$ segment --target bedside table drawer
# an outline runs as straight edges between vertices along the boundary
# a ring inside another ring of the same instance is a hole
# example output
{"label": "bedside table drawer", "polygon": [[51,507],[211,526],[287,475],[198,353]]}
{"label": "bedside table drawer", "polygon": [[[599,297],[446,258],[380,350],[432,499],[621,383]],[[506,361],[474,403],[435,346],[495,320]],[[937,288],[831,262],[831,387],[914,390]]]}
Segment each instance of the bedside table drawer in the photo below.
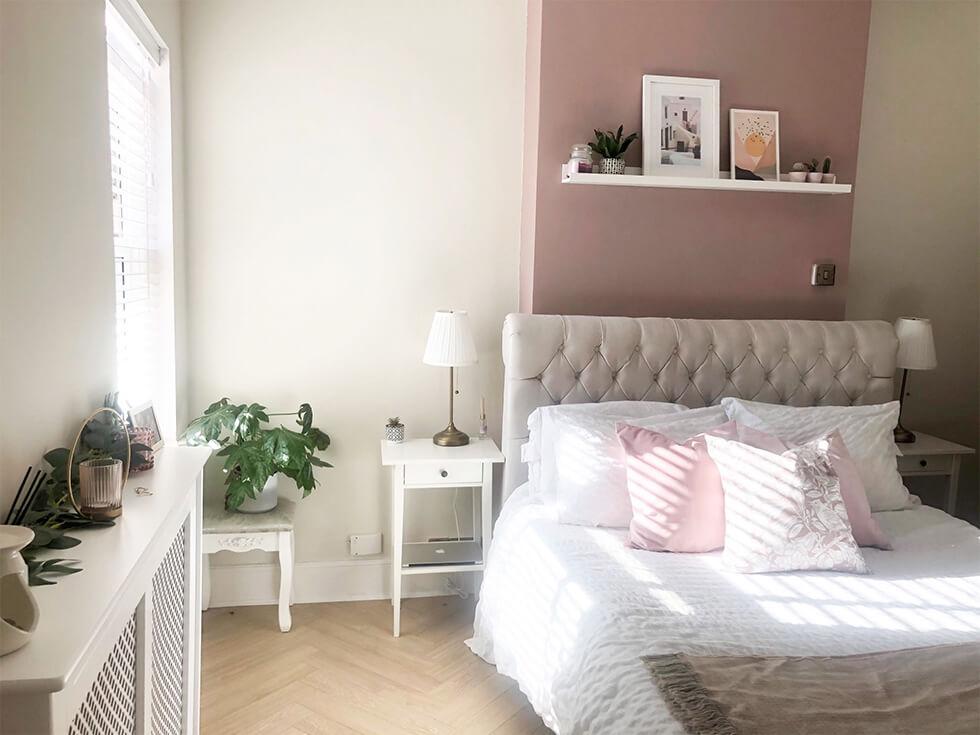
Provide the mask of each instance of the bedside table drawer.
{"label": "bedside table drawer", "polygon": [[908,456],[898,457],[898,469],[901,474],[948,474],[952,471],[953,457],[949,455],[940,455],[938,456]]}
{"label": "bedside table drawer", "polygon": [[432,463],[405,465],[405,472],[404,481],[406,486],[417,485],[423,486],[444,485],[474,485],[481,484],[483,480],[483,464],[479,462],[448,462],[443,465]]}

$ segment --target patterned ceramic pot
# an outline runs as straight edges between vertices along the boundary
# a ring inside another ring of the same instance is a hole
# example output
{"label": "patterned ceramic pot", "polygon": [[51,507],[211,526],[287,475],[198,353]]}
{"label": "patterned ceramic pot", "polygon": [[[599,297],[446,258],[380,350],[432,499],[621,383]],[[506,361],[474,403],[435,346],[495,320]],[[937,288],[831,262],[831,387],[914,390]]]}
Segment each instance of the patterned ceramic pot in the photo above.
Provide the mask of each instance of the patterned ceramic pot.
{"label": "patterned ceramic pot", "polygon": [[[152,469],[154,465],[154,454],[152,450],[146,451],[136,450],[132,452],[130,474],[132,474]],[[147,427],[137,427],[129,429],[130,442],[133,444],[141,444],[147,446],[152,446],[154,437],[154,431]]]}
{"label": "patterned ceramic pot", "polygon": [[600,163],[600,168],[599,173],[604,174],[612,174],[621,175],[625,173],[625,160],[620,158],[603,158]]}
{"label": "patterned ceramic pot", "polygon": [[404,425],[386,425],[385,430],[385,437],[387,441],[394,443],[399,443],[405,440],[405,429]]}

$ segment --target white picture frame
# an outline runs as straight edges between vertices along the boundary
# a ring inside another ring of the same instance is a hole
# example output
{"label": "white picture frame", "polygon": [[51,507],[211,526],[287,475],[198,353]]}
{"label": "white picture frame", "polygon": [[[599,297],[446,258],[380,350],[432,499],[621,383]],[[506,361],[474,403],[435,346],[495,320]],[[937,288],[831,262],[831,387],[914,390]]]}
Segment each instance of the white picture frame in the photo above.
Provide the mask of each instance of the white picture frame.
{"label": "white picture frame", "polygon": [[[773,163],[766,164],[759,168],[745,169],[763,181],[780,181],[780,154],[779,115],[778,111],[731,108],[729,115],[730,137],[730,178],[734,180],[738,178],[736,174],[736,158],[741,152],[744,156],[742,139],[738,127],[756,117],[765,129],[761,131],[764,139],[767,130],[771,128],[771,140],[774,144],[775,159]],[[761,146],[769,147],[770,140],[759,140]],[[749,177],[744,177],[739,180],[754,180]],[[762,162],[760,156],[760,161],[755,163],[756,167]]]}
{"label": "white picture frame", "polygon": [[151,447],[154,452],[163,447],[164,443],[152,403],[149,402],[130,409],[128,417],[131,424],[134,428],[148,428],[152,430],[154,436]]}
{"label": "white picture frame", "polygon": [[691,177],[719,179],[720,135],[720,80],[654,75],[644,75],[642,83],[643,141],[643,174],[650,176]]}

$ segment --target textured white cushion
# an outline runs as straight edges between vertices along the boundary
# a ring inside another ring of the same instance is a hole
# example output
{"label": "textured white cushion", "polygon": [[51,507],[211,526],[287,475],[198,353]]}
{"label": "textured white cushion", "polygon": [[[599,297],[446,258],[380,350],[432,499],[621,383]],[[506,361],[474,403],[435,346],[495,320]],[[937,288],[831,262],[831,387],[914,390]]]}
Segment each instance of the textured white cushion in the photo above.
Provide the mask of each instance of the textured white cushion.
{"label": "textured white cushion", "polygon": [[709,453],[718,469],[725,495],[725,544],[722,558],[726,566],[742,574],[802,570],[818,570],[867,573],[867,567],[852,534],[838,479],[831,465],[829,440],[823,439],[777,453],[710,434],[706,437]]}
{"label": "textured white cushion", "polygon": [[770,433],[781,439],[800,444],[820,438],[838,430],[856,464],[873,512],[903,509],[911,505],[909,493],[903,484],[897,468],[898,449],[894,441],[893,430],[898,421],[899,402],[857,406],[795,407],[755,402],[726,397],[721,403],[730,418],[747,426]]}
{"label": "textured white cushion", "polygon": [[555,421],[567,418],[572,422],[581,421],[591,426],[598,425],[607,426],[612,443],[618,448],[615,432],[615,424],[619,421],[655,416],[676,414],[688,411],[688,407],[676,403],[644,401],[608,401],[596,403],[560,404],[541,407],[535,410],[529,415],[527,423],[529,434],[528,442],[523,446],[522,457],[527,464],[531,496],[543,502],[553,502],[555,498],[554,480],[556,475],[554,454],[555,442]]}
{"label": "textured white cushion", "polygon": [[547,451],[554,460],[554,486],[560,523],[592,526],[627,527],[632,517],[632,508],[628,492],[625,456],[616,433],[616,422],[621,421],[659,432],[678,443],[726,422],[727,418],[723,408],[716,406],[689,410],[679,413],[641,418],[613,418],[606,416],[563,414],[552,418],[554,442]]}

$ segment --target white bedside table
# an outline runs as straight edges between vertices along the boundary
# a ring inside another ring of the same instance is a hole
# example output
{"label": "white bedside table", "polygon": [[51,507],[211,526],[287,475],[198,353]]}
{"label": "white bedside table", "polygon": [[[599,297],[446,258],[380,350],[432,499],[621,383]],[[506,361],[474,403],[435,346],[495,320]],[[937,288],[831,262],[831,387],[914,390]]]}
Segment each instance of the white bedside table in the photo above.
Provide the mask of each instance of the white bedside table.
{"label": "white bedside table", "polygon": [[[478,572],[484,570],[492,535],[492,468],[494,463],[503,463],[504,457],[492,439],[473,439],[470,444],[460,447],[442,447],[433,444],[431,437],[397,443],[381,442],[381,465],[392,467],[392,529],[391,533],[392,573],[393,636],[400,636],[400,613],[402,577],[408,575],[465,572]],[[428,488],[471,488],[474,494],[473,511],[473,528],[481,527],[481,538],[464,541],[432,542],[403,542],[403,532],[406,491],[424,490]],[[440,552],[450,555],[453,559],[444,563],[436,561]],[[479,527],[477,521],[479,507]]]}
{"label": "white bedside table", "polygon": [[946,512],[951,515],[955,515],[961,456],[975,454],[975,449],[916,431],[916,442],[897,444],[903,454],[898,459],[898,470],[903,477],[929,476],[943,476],[947,478],[947,493]]}
{"label": "white bedside table", "polygon": [[240,553],[253,550],[274,551],[278,553],[280,569],[280,584],[278,606],[278,621],[281,632],[288,632],[291,627],[292,584],[294,556],[294,540],[293,525],[296,503],[280,496],[276,509],[263,513],[248,514],[225,510],[223,496],[204,502],[202,523],[202,609],[207,610],[210,604],[210,555],[223,550]]}

